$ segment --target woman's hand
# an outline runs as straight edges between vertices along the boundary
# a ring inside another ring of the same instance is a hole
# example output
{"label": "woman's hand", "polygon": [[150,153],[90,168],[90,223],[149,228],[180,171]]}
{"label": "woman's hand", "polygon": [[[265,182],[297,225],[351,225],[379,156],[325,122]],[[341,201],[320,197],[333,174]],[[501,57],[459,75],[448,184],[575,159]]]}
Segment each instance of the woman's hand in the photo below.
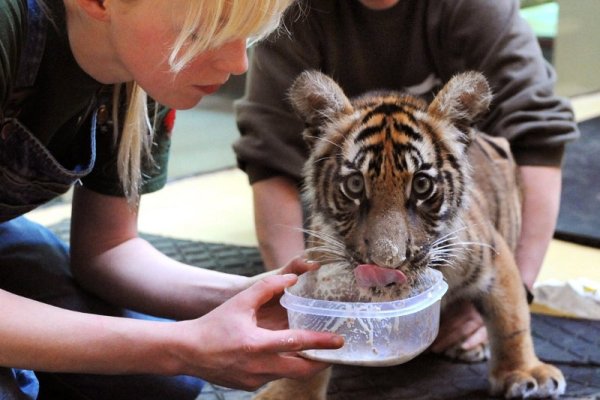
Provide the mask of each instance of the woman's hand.
{"label": "woman's hand", "polygon": [[318,262],[306,259],[307,258],[295,257],[283,267],[274,271],[280,274],[293,274],[300,275],[306,272],[312,271],[316,270],[320,268],[320,264]]}
{"label": "woman's hand", "polygon": [[318,262],[309,260],[307,258],[299,257],[295,257],[284,266],[276,269],[270,270],[250,278],[252,284],[263,279],[268,276],[276,275],[280,275],[291,274],[300,275],[306,272],[312,271],[320,268],[320,264]]}
{"label": "woman's hand", "polygon": [[268,382],[282,377],[301,378],[312,375],[327,367],[326,364],[302,358],[296,352],[307,349],[340,348],[343,344],[343,338],[335,334],[296,330],[275,330],[265,329],[262,316],[263,308],[280,295],[284,288],[296,283],[297,275],[288,274],[280,276],[269,276],[251,286],[201,318],[178,323],[180,333],[185,338],[183,348],[178,348],[177,355],[184,364],[183,373],[199,376],[211,382],[228,387],[250,390],[254,390]]}
{"label": "woman's hand", "polygon": [[[281,294],[275,296],[260,309],[258,315],[258,323],[260,327],[271,329],[287,329],[288,325],[287,315],[285,309],[281,306],[279,302]],[[283,267],[262,273],[251,278],[251,283],[257,282],[269,276],[291,274],[300,275],[306,272],[318,269],[321,264],[299,257],[294,258]]]}
{"label": "woman's hand", "polygon": [[478,346],[487,342],[487,331],[480,313],[476,309],[471,302],[463,300],[451,304],[443,310],[441,319],[439,333],[436,339],[429,349],[435,353],[442,353],[451,348],[458,346],[465,351],[472,350]]}

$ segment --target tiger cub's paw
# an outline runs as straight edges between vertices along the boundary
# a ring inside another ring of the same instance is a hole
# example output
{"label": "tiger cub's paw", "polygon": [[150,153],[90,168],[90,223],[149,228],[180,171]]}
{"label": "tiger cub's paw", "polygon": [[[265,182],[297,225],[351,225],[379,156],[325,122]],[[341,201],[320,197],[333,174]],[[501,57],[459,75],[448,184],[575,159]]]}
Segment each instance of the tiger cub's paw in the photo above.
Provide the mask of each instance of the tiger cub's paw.
{"label": "tiger cub's paw", "polygon": [[326,396],[322,390],[317,392],[312,391],[310,387],[304,385],[304,390],[300,390],[303,386],[289,385],[290,380],[284,379],[268,383],[256,393],[253,395],[252,400],[326,400]]}
{"label": "tiger cub's paw", "polygon": [[559,369],[551,365],[541,363],[529,370],[517,370],[499,374],[490,378],[492,386],[491,390],[493,395],[504,395],[506,399],[519,398],[556,398],[565,393],[566,383],[563,374]]}
{"label": "tiger cub's paw", "polygon": [[456,361],[464,362],[469,363],[473,363],[482,362],[490,358],[490,353],[489,346],[486,342],[485,344],[481,344],[472,349],[468,350],[463,349],[460,344],[457,345],[450,348],[444,352],[444,356]]}
{"label": "tiger cub's paw", "polygon": [[253,395],[252,400],[274,400],[285,399],[285,393],[282,393],[277,382],[270,382],[262,388],[255,394]]}

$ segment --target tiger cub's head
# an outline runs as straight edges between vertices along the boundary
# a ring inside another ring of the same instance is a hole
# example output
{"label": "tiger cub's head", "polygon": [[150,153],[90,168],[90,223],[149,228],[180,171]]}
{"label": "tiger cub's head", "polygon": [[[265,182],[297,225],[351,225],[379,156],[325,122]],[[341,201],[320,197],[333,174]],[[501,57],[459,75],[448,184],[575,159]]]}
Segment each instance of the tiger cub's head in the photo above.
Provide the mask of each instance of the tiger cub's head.
{"label": "tiger cub's head", "polygon": [[[341,262],[353,269],[366,264],[402,272],[410,283],[425,266],[435,266],[442,261],[445,236],[457,229],[459,214],[467,206],[470,180],[467,149],[474,135],[473,120],[488,108],[492,96],[487,81],[480,73],[470,72],[458,75],[449,81],[430,104],[409,95],[395,92],[375,92],[350,100],[332,79],[319,72],[306,71],[296,79],[290,90],[290,98],[294,108],[306,123],[304,137],[310,148],[310,157],[304,168],[305,189],[303,194],[310,211],[309,247],[313,247],[315,256],[323,263]],[[394,284],[393,274],[384,275],[382,286]]]}

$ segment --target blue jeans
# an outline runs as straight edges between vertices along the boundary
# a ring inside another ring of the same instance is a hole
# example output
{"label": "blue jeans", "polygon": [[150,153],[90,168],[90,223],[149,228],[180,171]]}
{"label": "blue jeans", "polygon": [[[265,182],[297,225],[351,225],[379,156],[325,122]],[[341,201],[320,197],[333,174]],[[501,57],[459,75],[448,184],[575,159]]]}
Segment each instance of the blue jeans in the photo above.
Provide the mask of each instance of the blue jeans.
{"label": "blue jeans", "polygon": [[[138,318],[146,318],[138,314],[130,314],[107,303],[80,288],[71,276],[69,270],[69,253],[67,245],[46,228],[23,217],[0,223],[0,289],[42,302],[63,308],[83,312],[116,316],[134,315]],[[150,375],[130,375],[124,376],[52,373],[44,373],[0,367],[0,399],[49,399],[72,400],[167,399],[195,399],[200,393],[204,382],[197,378],[185,376],[170,377]]]}

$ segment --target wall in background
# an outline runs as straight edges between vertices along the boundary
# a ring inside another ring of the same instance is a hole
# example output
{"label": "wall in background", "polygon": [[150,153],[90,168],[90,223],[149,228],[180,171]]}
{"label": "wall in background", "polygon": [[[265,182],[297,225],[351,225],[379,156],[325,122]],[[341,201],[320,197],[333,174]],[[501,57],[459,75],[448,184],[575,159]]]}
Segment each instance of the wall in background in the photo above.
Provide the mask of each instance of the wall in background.
{"label": "wall in background", "polygon": [[573,96],[600,91],[600,33],[600,25],[597,20],[600,15],[600,0],[558,0],[559,8],[558,30],[555,42],[554,55],[554,62],[558,75],[557,91],[562,95]]}

